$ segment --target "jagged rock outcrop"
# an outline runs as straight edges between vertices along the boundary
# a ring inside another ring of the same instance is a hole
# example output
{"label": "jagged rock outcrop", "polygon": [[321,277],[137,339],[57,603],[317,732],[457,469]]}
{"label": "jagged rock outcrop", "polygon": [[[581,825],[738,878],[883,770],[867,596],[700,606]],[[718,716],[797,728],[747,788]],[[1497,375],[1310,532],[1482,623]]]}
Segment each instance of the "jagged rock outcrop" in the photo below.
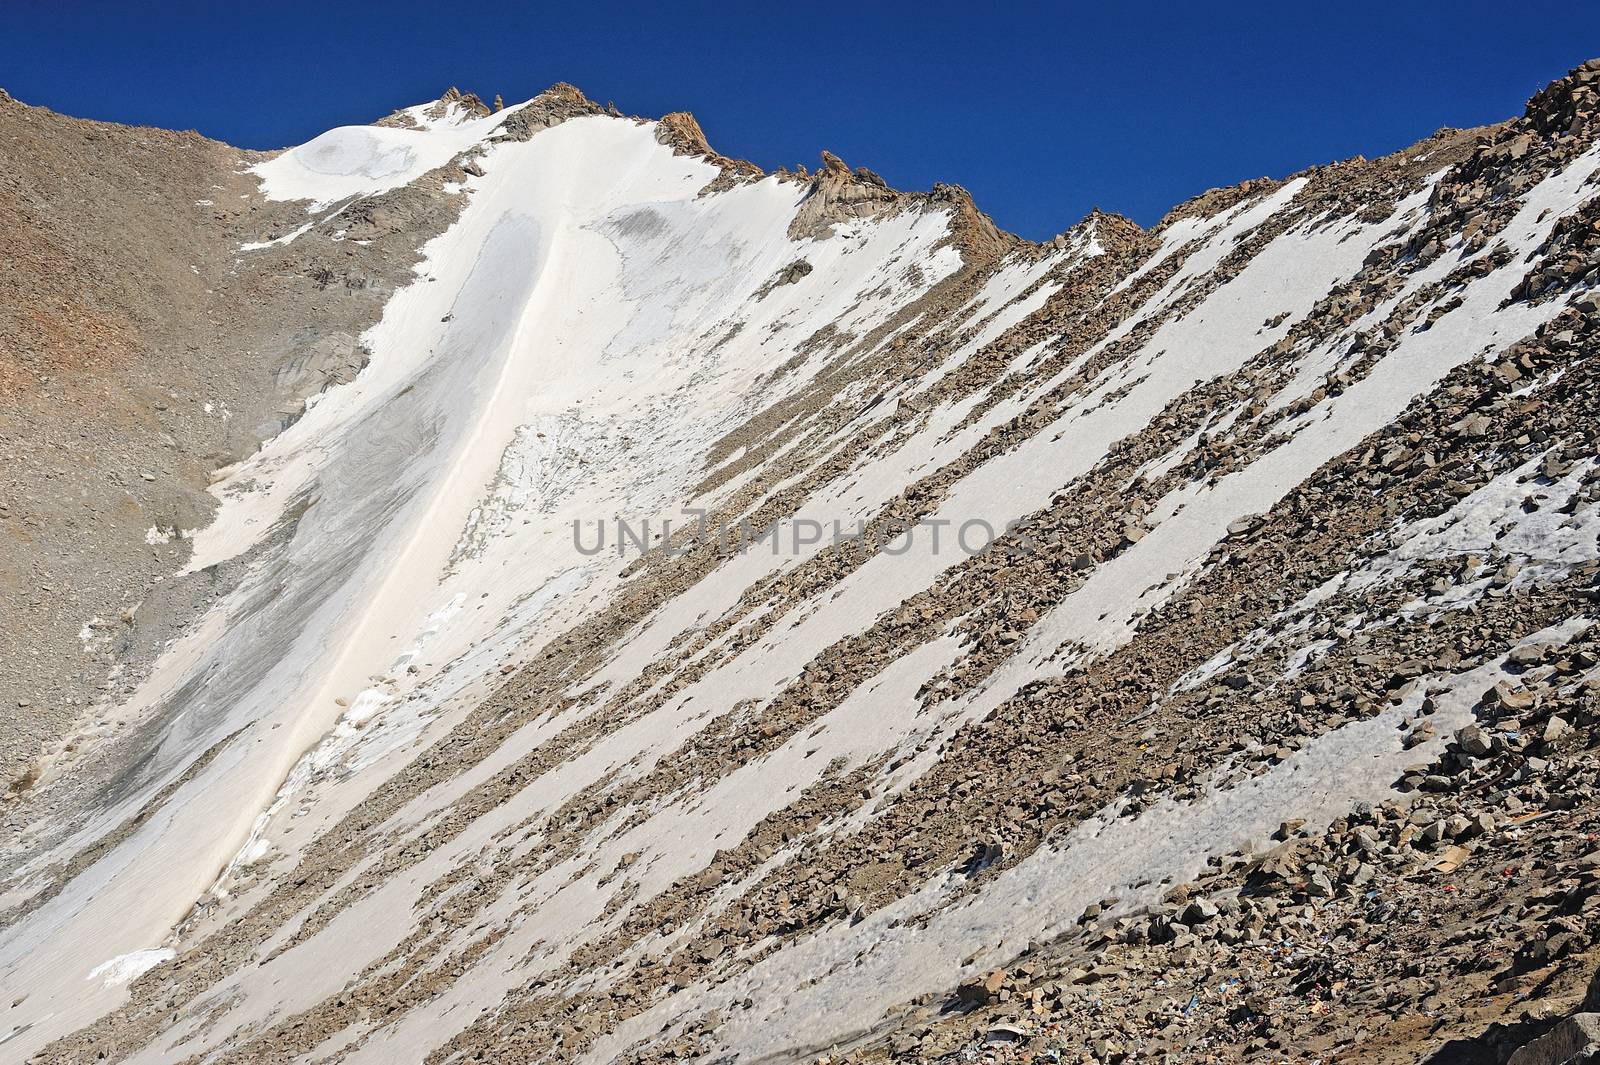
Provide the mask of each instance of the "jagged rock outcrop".
{"label": "jagged rock outcrop", "polygon": [[1593,136],[1595,122],[1600,112],[1600,59],[1592,59],[1539,92],[1529,101],[1525,121],[1537,133],[1550,137],[1569,137],[1577,139]]}
{"label": "jagged rock outcrop", "polygon": [[939,183],[927,194],[906,194],[890,188],[878,174],[862,166],[853,170],[837,156],[825,150],[821,156],[823,166],[807,178],[808,191],[788,230],[791,239],[826,239],[838,223],[882,218],[916,206],[925,205],[951,211],[957,222],[952,227],[952,238],[973,260],[993,261],[1018,244],[1014,237],[999,230],[987,216],[980,212],[965,189],[955,185]]}
{"label": "jagged rock outcrop", "polygon": [[499,126],[502,135],[510,139],[527,140],[541,130],[551,128],[571,118],[605,113],[604,109],[588,98],[576,87],[566,83],[557,83],[517,110]]}
{"label": "jagged rock outcrop", "polygon": [[808,238],[819,239],[831,234],[833,225],[842,222],[880,217],[903,206],[906,201],[902,195],[891,189],[879,177],[864,169],[853,171],[831,152],[824,151],[821,156],[823,166],[810,178],[807,195],[790,226],[790,236],[794,239]]}
{"label": "jagged rock outcrop", "polygon": [[656,127],[657,140],[678,153],[705,159],[718,167],[722,174],[704,190],[709,193],[722,190],[737,182],[763,177],[761,169],[749,161],[732,159],[713,151],[697,121],[689,112],[675,112],[662,117]]}

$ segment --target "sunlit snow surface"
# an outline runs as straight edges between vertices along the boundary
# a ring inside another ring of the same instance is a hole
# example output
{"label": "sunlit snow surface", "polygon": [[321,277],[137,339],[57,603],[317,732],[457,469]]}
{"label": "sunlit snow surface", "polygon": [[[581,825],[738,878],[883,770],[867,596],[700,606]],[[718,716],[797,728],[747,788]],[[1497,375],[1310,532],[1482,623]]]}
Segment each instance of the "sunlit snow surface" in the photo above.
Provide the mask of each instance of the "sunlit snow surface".
{"label": "sunlit snow surface", "polygon": [[[297,793],[332,764],[358,767],[416,737],[457,690],[481,694],[510,649],[571,626],[618,584],[616,558],[578,555],[569,529],[574,519],[675,512],[699,477],[705,448],[775,393],[751,390],[823,321],[844,320],[875,300],[883,317],[958,266],[943,214],[918,211],[847,228],[848,238],[796,246],[786,232],[803,188],[769,179],[702,199],[716,168],[659,146],[652,127],[602,117],[571,120],[526,142],[491,145],[460,221],[430,245],[417,282],[394,297],[365,339],[374,359],[355,382],[328,393],[307,415],[217,486],[224,503],[214,524],[195,535],[193,571],[257,549],[250,579],[165,656],[134,702],[169,709],[150,755],[69,847],[113,829],[223,737],[245,732],[70,888],[0,938],[0,969],[7,987],[25,985],[37,1020],[63,1031],[104,1008],[82,985],[86,972],[165,935],[218,874],[271,853],[270,814],[294,810]],[[502,115],[421,131],[368,127],[334,132],[261,165],[265,192],[324,204],[398,185],[481,140]],[[588,453],[581,474],[538,463],[527,480],[516,442],[557,423]],[[755,292],[801,254],[816,272],[756,302]],[[891,260],[922,267],[913,284]],[[345,788],[351,802],[372,779]],[[22,1041],[48,1033],[41,1022]]]}
{"label": "sunlit snow surface", "polygon": [[443,165],[468,149],[482,144],[517,107],[479,118],[463,118],[457,110],[441,120],[427,120],[421,107],[407,110],[412,119],[428,127],[417,129],[376,126],[349,126],[336,128],[250,168],[262,181],[262,191],[272,199],[311,201],[313,211],[356,195],[370,195],[396,189]]}
{"label": "sunlit snow surface", "polygon": [[89,972],[87,980],[103,980],[105,987],[113,987],[126,984],[150,969],[176,956],[172,948],[155,948],[133,952],[109,960]]}
{"label": "sunlit snow surface", "polygon": [[[215,524],[194,534],[192,569],[248,559],[250,577],[169,650],[125,713],[159,720],[147,757],[74,839],[34,861],[39,870],[121,825],[165,787],[174,794],[58,896],[0,935],[0,982],[11,999],[20,1055],[112,1008],[137,972],[194,943],[171,932],[201,898],[213,928],[253,902],[250,870],[273,874],[499,683],[502,667],[609,603],[622,581],[618,559],[575,550],[572,521],[671,514],[693,499],[711,443],[805,381],[826,356],[804,344],[825,325],[865,337],[960,266],[944,213],[921,210],[839,225],[828,239],[792,241],[787,231],[805,187],[767,179],[702,196],[717,169],[657,144],[653,125],[596,116],[570,120],[520,143],[494,137],[503,117],[410,110],[416,128],[342,127],[255,167],[266,195],[325,207],[396,188],[477,147],[483,172],[460,189],[469,202],[364,338],[372,363],[216,487],[223,502]],[[1164,499],[1154,528],[1032,628],[1013,656],[974,691],[919,713],[918,689],[963,652],[955,638],[937,638],[895,662],[790,742],[706,787],[619,812],[568,859],[497,897],[482,914],[508,932],[433,1001],[363,1035],[344,1061],[416,1060],[613,925],[609,906],[642,906],[816,781],[823,769],[901,753],[879,794],[890,798],[932,765],[938,743],[1030,683],[1132,639],[1141,617],[1180,589],[1236,517],[1265,510],[1329,459],[1380,427],[1457,365],[1519,340],[1560,306],[1497,308],[1514,278],[1510,266],[1470,283],[1459,307],[1400,343],[1362,382],[1304,416],[1307,426],[1237,473]],[[1316,817],[1385,793],[1405,753],[1398,708],[1332,732],[1260,778],[1123,818],[1115,807],[964,899],[945,876],[853,927],[834,927],[784,949],[710,995],[698,986],[669,997],[593,1049],[598,1061],[733,997],[754,1000],[716,1036],[735,1058],[790,1054],[864,1031],[890,1007],[1056,929],[1114,884],[1131,898],[1294,815]],[[654,709],[600,737],[271,960],[240,966],[135,1061],[179,1061],[322,1001],[412,933],[420,893],[451,870],[540,845],[523,828],[599,781],[622,790],[739,702],[770,700],[823,650],[929,586],[964,556],[917,541],[908,553],[878,556]],[[1282,337],[1382,241],[1403,241],[1422,218],[1425,191],[1379,222],[1303,220],[1275,238],[1236,276],[1102,371],[1030,439],[954,481],[936,517],[1004,524],[1037,510],[1195,384],[1230,372]],[[975,415],[979,395],[935,406],[913,432],[875,451],[841,456],[838,476],[808,497],[797,518],[849,522],[874,513],[917,479],[956,459],[1134,327],[1131,319],[1078,362]],[[590,684],[618,691],[705,619],[721,617],[753,586],[808,555],[737,555],[639,621]],[[1008,259],[948,323],[960,342],[941,375],[1046,304],[1069,270],[1105,252],[1092,232],[1041,257]],[[1145,317],[1181,299],[1248,234],[1295,203],[1302,181],[1215,215],[1173,224],[1143,271],[1192,244],[1182,265],[1151,298]],[[591,709],[585,704],[526,723],[485,764],[413,801],[382,827],[399,839]],[[1505,237],[1517,253],[1535,247],[1582,191],[1599,158],[1594,152],[1532,190]],[[1454,513],[1421,527],[1364,580],[1481,534],[1479,518],[1513,490],[1493,483]],[[1564,565],[1592,555],[1593,512],[1578,530],[1528,519],[1505,536]],[[1459,694],[1436,699],[1442,736],[1495,667],[1433,681]],[[763,294],[767,281],[801,258],[813,271]],[[693,930],[681,928],[651,946],[668,949]],[[293,935],[297,914],[260,957]],[[233,735],[201,769],[194,758]]]}

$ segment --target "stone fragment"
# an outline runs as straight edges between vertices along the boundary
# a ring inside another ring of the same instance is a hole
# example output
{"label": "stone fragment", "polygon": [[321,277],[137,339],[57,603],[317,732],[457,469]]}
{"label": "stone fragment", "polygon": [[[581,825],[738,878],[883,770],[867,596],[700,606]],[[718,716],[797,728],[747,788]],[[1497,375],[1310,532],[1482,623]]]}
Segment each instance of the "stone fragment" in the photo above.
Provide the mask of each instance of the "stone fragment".
{"label": "stone fragment", "polygon": [[957,992],[958,998],[967,1004],[981,1005],[996,1001],[1006,982],[1006,974],[1004,970],[995,970],[972,978],[960,985]]}
{"label": "stone fragment", "polygon": [[1515,712],[1532,707],[1534,701],[1532,693],[1525,689],[1514,686],[1506,681],[1500,681],[1484,693],[1482,700],[1485,704],[1497,706],[1506,711]]}
{"label": "stone fragment", "polygon": [[1480,727],[1475,724],[1470,724],[1457,730],[1454,736],[1456,744],[1466,753],[1474,757],[1482,758],[1488,755],[1492,749],[1490,741],[1485,735]]}

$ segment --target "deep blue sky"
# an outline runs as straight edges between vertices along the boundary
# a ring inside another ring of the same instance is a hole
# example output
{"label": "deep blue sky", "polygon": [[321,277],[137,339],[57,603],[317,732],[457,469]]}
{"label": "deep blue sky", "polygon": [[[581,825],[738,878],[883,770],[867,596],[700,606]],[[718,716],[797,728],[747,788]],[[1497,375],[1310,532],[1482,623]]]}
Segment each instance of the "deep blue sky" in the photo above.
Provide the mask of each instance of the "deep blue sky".
{"label": "deep blue sky", "polygon": [[298,143],[333,125],[368,121],[400,106],[433,98],[451,83],[514,103],[561,79],[632,114],[693,110],[718,150],[762,164],[813,163],[822,147],[879,171],[896,187],[924,189],[940,179],[965,185],[1002,226],[1037,239],[1059,232],[1096,205],[1150,225],[1175,203],[1211,187],[1358,154],[1376,155],[1402,147],[1443,126],[1469,126],[1512,116],[1538,87],[1600,51],[1600,4],[1585,0],[1339,3],[961,4],[552,4],[279,0],[221,4],[0,0],[0,85],[22,100],[80,116],[183,128],[258,149]]}

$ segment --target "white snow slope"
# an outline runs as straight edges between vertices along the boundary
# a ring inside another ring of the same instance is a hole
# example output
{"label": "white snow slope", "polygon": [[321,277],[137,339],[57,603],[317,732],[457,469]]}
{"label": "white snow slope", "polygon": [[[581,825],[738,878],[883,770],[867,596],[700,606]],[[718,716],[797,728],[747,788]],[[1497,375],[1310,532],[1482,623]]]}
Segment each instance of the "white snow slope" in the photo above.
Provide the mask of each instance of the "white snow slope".
{"label": "white snow slope", "polygon": [[[441,991],[390,1017],[364,1015],[319,1035],[308,1060],[421,1061],[512,995],[562,966],[828,775],[876,765],[871,803],[823,820],[749,876],[775,868],[809,842],[848,834],[934,765],[950,736],[1029,685],[1137,638],[1141,618],[1185,587],[1238,518],[1267,511],[1321,467],[1388,423],[1463,362],[1492,356],[1554,316],[1568,301],[1499,306],[1557,220],[1595,195],[1596,151],[1533,187],[1502,236],[1512,261],[1479,274],[1427,331],[1406,333],[1354,387],[1319,400],[1256,460],[1218,480],[1192,482],[1159,503],[1147,533],[1031,626],[1001,667],[961,695],[926,703],[918,691],[962,657],[963,641],[941,636],[898,658],[785,743],[722,776],[636,799],[633,786],[727,714],[759,715],[824,652],[932,587],[968,557],[948,539],[974,517],[997,529],[1037,512],[1190,389],[1231,372],[1284,337],[1379,247],[1404,243],[1428,217],[1426,187],[1377,220],[1299,216],[1185,313],[1166,316],[1226,256],[1296,207],[1303,180],[1171,226],[1144,269],[1173,254],[1183,263],[1086,356],[984,404],[985,391],[929,403],[909,430],[862,449],[812,439],[805,390],[837,360],[890,353],[932,290],[964,269],[951,214],[935,199],[837,224],[823,237],[789,235],[808,185],[771,176],[704,193],[719,168],[663,146],[653,124],[598,115],[570,119],[518,142],[496,132],[517,111],[417,128],[335,129],[258,167],[266,197],[310,200],[312,212],[402,186],[469,149],[483,152],[463,210],[365,338],[372,363],[218,484],[219,518],[194,538],[193,571],[250,554],[250,576],[168,651],[122,716],[167,722],[148,758],[69,839],[41,851],[6,888],[10,905],[41,891],[51,865],[116,838],[61,891],[0,932],[1,1055],[15,1061],[119,1007],[132,992],[270,896],[313,844],[443,739],[535,652],[628,593],[630,558],[579,550],[600,520],[684,518],[681,507],[717,507],[795,454],[826,454],[829,464],[793,512],[783,547],[736,554],[632,621],[599,670],[519,726],[472,768],[378,814],[371,836],[398,847],[452,816],[467,820],[396,873],[359,861],[317,897],[336,906],[299,906],[129,1059],[165,1063],[240,1045],[404,956],[406,941],[461,890],[461,873],[525,855],[527,877],[486,883],[470,924],[440,923],[430,958],[463,957]],[[896,1003],[943,988],[1072,922],[1086,901],[1117,893],[1130,900],[1295,816],[1319,817],[1388,793],[1398,765],[1415,760],[1389,720],[1349,724],[1243,788],[1153,807],[1106,836],[1114,808],[969,895],[951,870],[855,924],[839,921],[722,979],[675,990],[591,1044],[588,1058],[602,1062],[747,995],[753,1003],[715,1031],[717,1047],[739,1061],[794,1054],[869,1030]],[[966,455],[1053,387],[1082,381],[1021,444],[962,471],[936,506],[947,540],[878,554],[747,643],[697,636],[824,546],[793,543],[794,530],[872,517],[920,478]],[[945,359],[886,394],[853,396],[868,421],[1027,326],[1077,271],[1096,270],[1104,249],[1083,231],[1050,250],[1017,249],[928,334],[950,338]],[[492,805],[472,802],[497,775],[624,695],[639,707],[550,767],[524,772]],[[545,855],[546,816],[598,788],[617,801],[568,854]],[[1595,556],[1596,514],[1582,509],[1544,561],[1543,580]],[[789,399],[800,414],[744,451],[711,453],[726,434]],[[1435,521],[1361,580],[1381,580],[1468,519]],[[666,955],[695,931],[693,923],[659,928],[624,956]],[[1337,359],[1359,321],[1321,348],[1297,347],[1282,358],[1312,368]],[[1094,359],[1143,320],[1158,324],[1102,367]],[[612,969],[579,967],[569,990],[606,987]],[[1023,372],[1058,342],[1048,334],[1014,358]],[[768,282],[802,258],[813,269],[787,285]],[[1483,253],[1446,250],[1436,275]],[[706,667],[666,685],[690,652]],[[707,473],[726,465],[739,471],[701,492]]]}

